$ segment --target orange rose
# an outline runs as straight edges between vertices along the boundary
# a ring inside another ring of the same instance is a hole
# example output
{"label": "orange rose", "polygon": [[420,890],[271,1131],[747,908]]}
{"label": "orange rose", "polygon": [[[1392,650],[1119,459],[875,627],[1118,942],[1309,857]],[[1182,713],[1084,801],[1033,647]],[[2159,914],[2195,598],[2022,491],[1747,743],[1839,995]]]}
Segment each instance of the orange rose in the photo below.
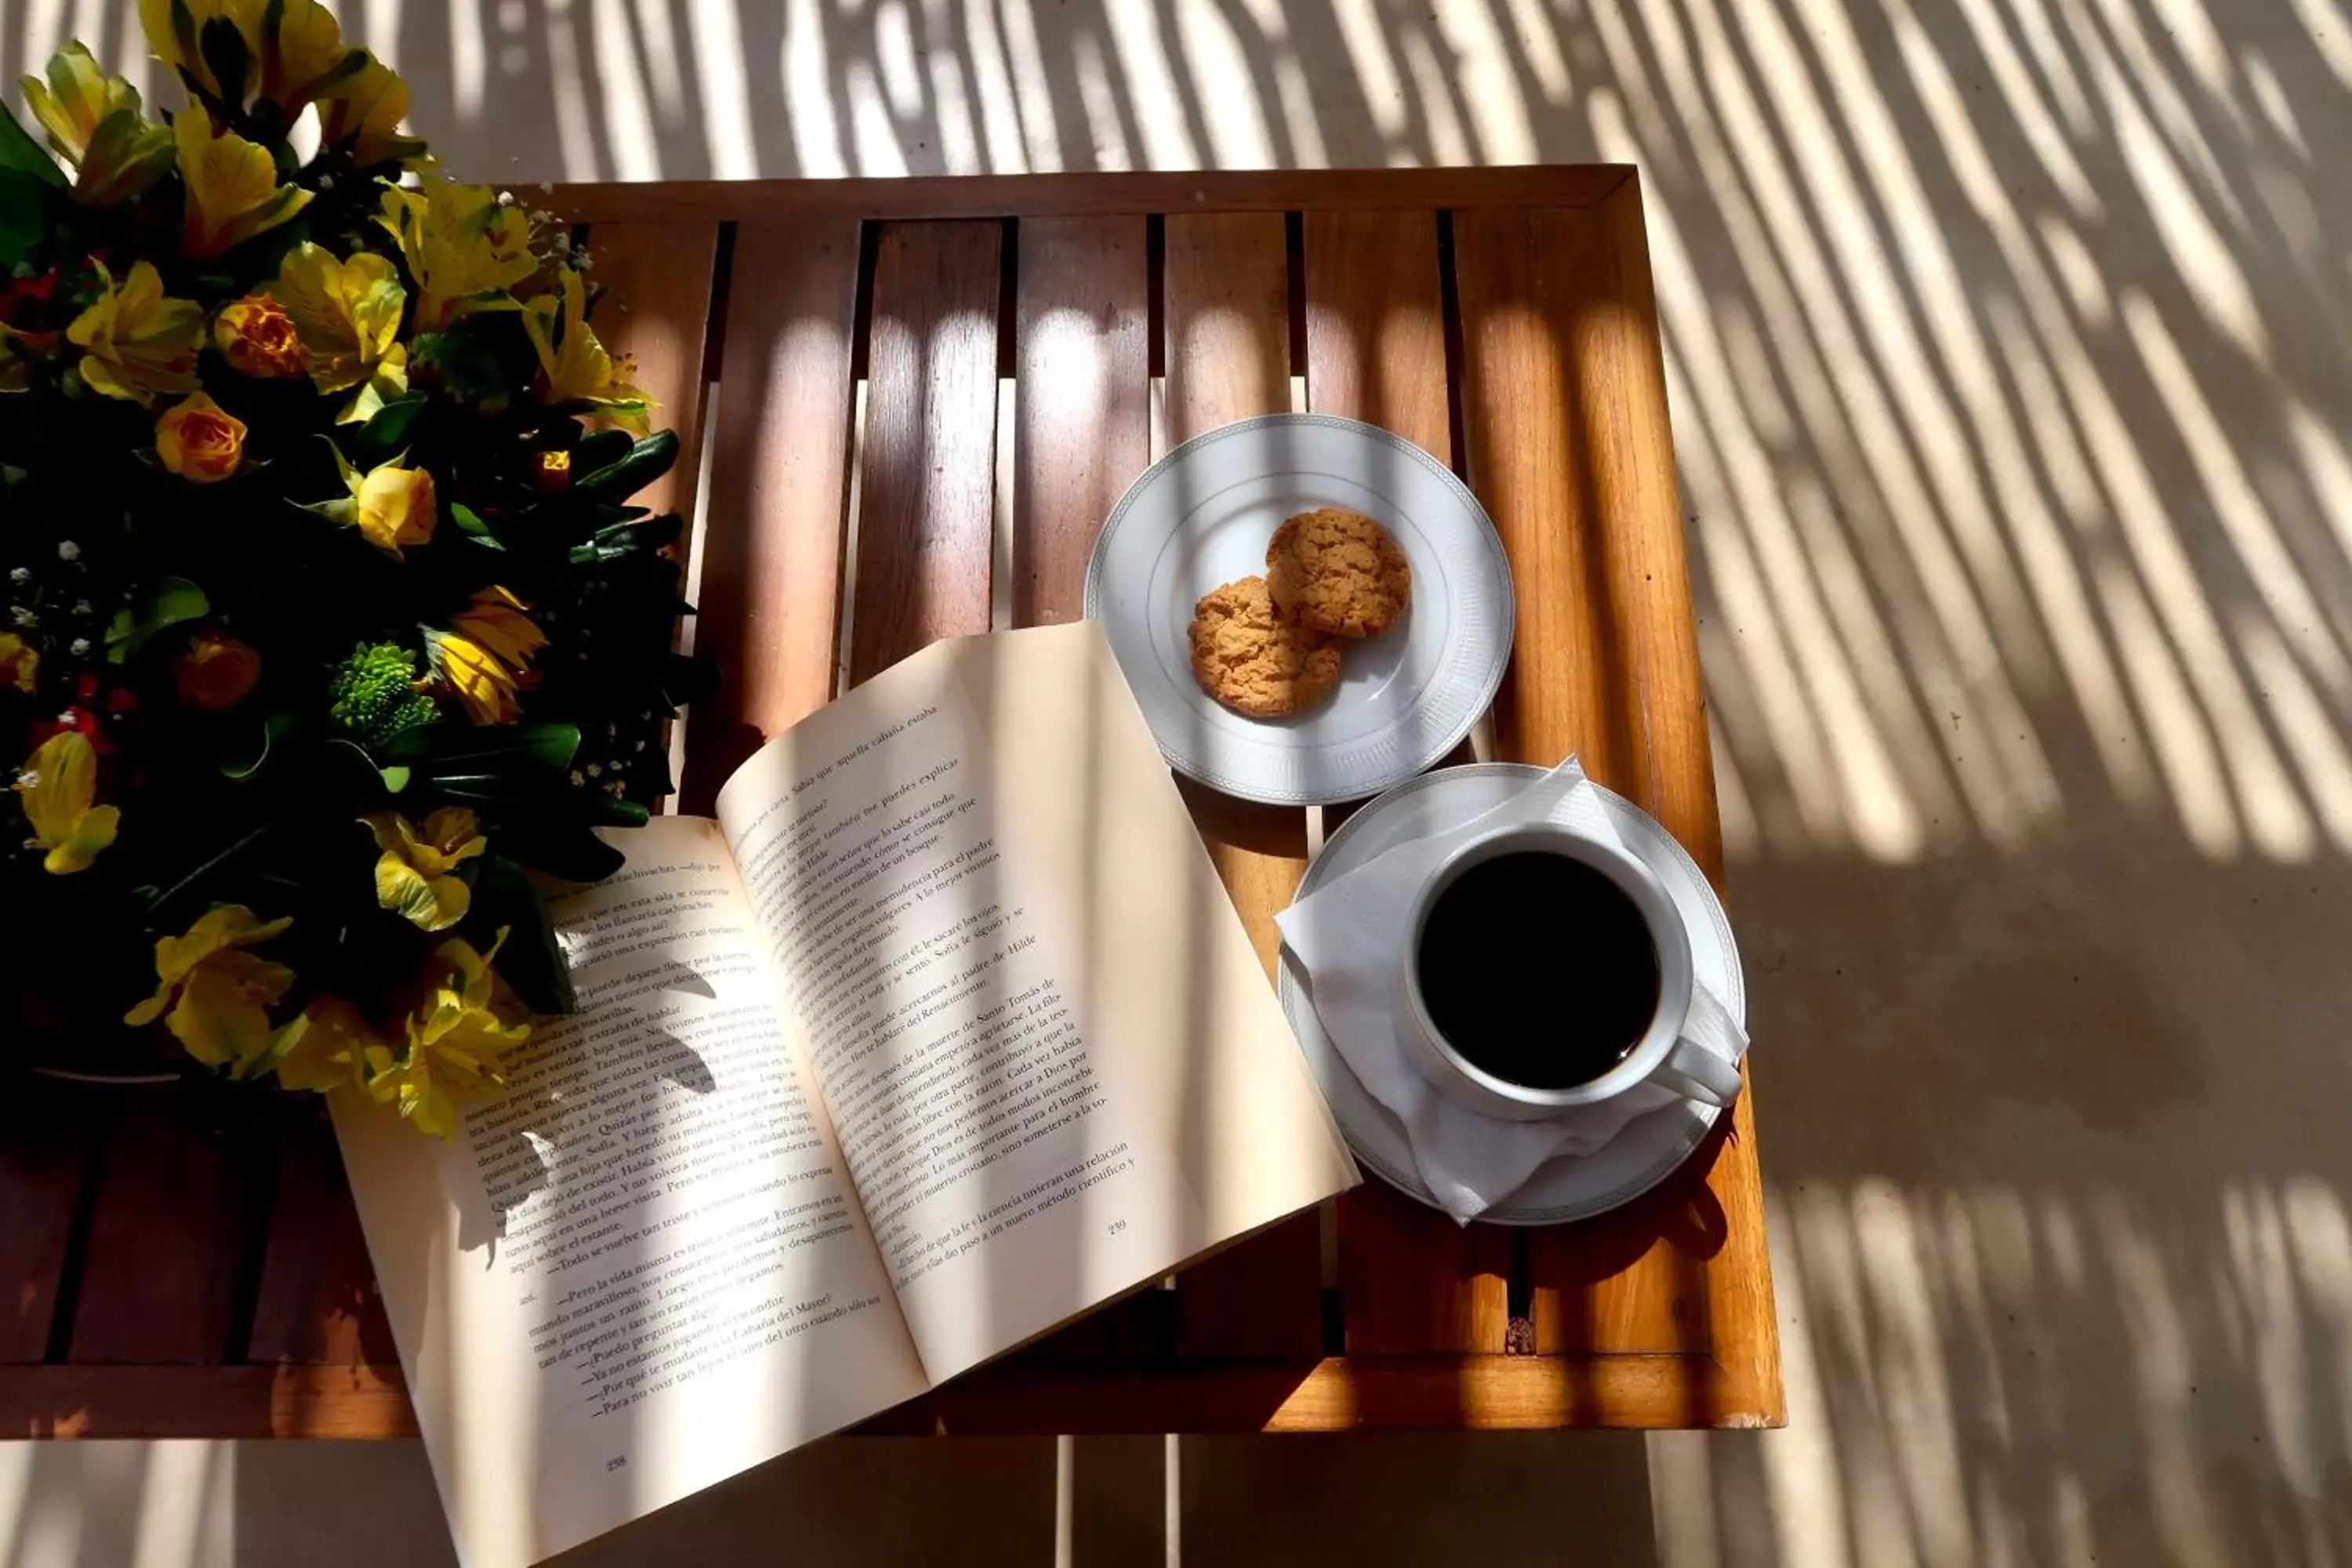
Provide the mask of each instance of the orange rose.
{"label": "orange rose", "polygon": [[245,375],[260,378],[296,379],[305,374],[298,330],[290,316],[270,293],[264,290],[226,305],[215,319],[214,330],[215,343],[231,366]]}
{"label": "orange rose", "polygon": [[203,392],[194,392],[166,412],[157,422],[156,448],[164,468],[194,483],[211,483],[232,477],[239,468],[247,429],[244,424],[221,409]]}
{"label": "orange rose", "polygon": [[217,712],[234,707],[252,690],[260,674],[261,658],[253,648],[236,639],[216,632],[202,632],[194,637],[174,665],[173,674],[180,699],[186,706],[202,711]]}

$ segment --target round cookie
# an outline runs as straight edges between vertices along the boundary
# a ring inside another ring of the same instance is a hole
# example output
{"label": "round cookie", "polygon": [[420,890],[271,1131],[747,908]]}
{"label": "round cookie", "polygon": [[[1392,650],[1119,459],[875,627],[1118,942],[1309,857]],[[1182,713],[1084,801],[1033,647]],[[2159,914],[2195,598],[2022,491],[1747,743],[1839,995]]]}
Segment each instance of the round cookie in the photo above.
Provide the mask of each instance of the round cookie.
{"label": "round cookie", "polygon": [[1306,627],[1276,618],[1265,579],[1252,576],[1222,585],[1198,600],[1190,629],[1192,671],[1204,690],[1223,705],[1251,717],[1277,717],[1314,706],[1329,695],[1340,677],[1340,650],[1327,637]]}
{"label": "round cookie", "polygon": [[1362,514],[1334,507],[1292,516],[1275,533],[1266,552],[1268,590],[1283,617],[1329,635],[1355,637],[1376,637],[1391,629],[1403,614],[1411,596],[1411,567],[1403,552],[1384,529]]}

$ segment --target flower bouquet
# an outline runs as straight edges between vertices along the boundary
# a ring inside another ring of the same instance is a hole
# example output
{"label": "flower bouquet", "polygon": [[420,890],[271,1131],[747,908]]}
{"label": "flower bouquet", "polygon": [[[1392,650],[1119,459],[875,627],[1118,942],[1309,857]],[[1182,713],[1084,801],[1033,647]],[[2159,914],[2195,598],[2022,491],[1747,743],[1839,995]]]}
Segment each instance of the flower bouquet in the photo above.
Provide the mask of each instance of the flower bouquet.
{"label": "flower bouquet", "polygon": [[489,189],[450,182],[402,129],[406,88],[313,0],[141,0],[147,41],[191,99],[160,121],[77,44],[22,84],[31,126],[0,109],[0,736],[24,829],[0,837],[10,941],[0,944],[1,1046],[71,1070],[159,1068],[374,1099],[426,1131],[447,1133],[462,1100],[494,1087],[536,1014],[566,1010],[572,994],[534,879],[596,880],[622,858],[595,830],[637,824],[671,784],[660,725],[710,682],[709,667],[675,653],[680,521],[627,503],[676,458],[675,436],[647,433],[649,404],[590,325],[593,296],[567,229]]}

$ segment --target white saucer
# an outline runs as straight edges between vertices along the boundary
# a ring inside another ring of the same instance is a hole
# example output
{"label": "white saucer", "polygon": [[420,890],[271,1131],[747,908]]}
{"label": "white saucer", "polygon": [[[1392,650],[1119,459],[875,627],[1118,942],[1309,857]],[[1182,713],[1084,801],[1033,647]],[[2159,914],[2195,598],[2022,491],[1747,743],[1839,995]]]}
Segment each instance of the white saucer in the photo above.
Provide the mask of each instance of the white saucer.
{"label": "white saucer", "polygon": [[[1086,615],[1099,621],[1161,751],[1175,769],[1234,797],[1303,806],[1367,798],[1414,776],[1456,746],[1494,698],[1510,653],[1515,613],[1509,565],[1491,521],[1457,476],[1420,447],[1374,426],[1322,415],[1280,415],[1243,421],[1209,432],[1174,449],[1129,487],[1101,529],[1086,579]],[[1188,630],[1196,600],[1223,584],[1263,573],[1270,537],[1288,516],[1325,505],[1358,510],[1383,525],[1407,554],[1413,574],[1412,606],[1397,628],[1348,645],[1339,689],[1312,710],[1277,720],[1251,719],[1227,710],[1202,691],[1192,672]]]}
{"label": "white saucer", "polygon": [[[1664,1180],[1699,1144],[1720,1113],[1718,1109],[1685,1101],[1640,1117],[1593,1154],[1559,1157],[1542,1165],[1514,1195],[1479,1217],[1505,1225],[1548,1225],[1589,1217],[1627,1203]],[[1507,801],[1548,770],[1523,763],[1478,763],[1425,773],[1371,801],[1332,834],[1301,881],[1298,899],[1399,844],[1457,826]],[[1277,984],[1281,1002],[1309,1066],[1360,1163],[1412,1198],[1437,1206],[1417,1171],[1402,1123],[1370,1094],[1323,1031],[1302,967],[1286,947]],[[1595,784],[1625,846],[1650,866],[1671,895],[1690,935],[1696,976],[1745,1026],[1744,979],[1733,933],[1720,901],[1690,855],[1654,819],[1617,795]]]}

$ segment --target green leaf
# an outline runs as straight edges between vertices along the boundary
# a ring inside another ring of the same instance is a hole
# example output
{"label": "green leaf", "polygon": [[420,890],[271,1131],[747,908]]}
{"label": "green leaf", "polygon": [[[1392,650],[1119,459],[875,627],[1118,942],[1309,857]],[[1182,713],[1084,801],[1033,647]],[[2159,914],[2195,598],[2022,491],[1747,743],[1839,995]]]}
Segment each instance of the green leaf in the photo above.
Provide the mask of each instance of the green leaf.
{"label": "green leaf", "polygon": [[588,541],[569,550],[569,561],[574,565],[585,565],[611,561],[630,554],[657,551],[681,538],[683,528],[682,520],[673,513],[645,522],[625,522],[610,525],[596,531]]}
{"label": "green leaf", "polygon": [[[627,433],[617,429],[604,429],[580,437],[572,449],[572,470],[575,476],[586,475],[612,465],[626,456],[634,444]],[[577,431],[577,423],[567,418],[562,423]]]}
{"label": "green leaf", "polygon": [[400,448],[406,441],[411,426],[426,405],[427,399],[421,394],[411,394],[386,405],[367,422],[362,430],[365,438],[388,452]]}
{"label": "green leaf", "polygon": [[491,853],[479,859],[473,887],[473,910],[477,919],[492,931],[505,926],[510,933],[497,963],[498,972],[533,1011],[543,1014],[570,1013],[577,1005],[568,964],[555,936],[542,898],[521,868],[503,854]]}
{"label": "green leaf", "polygon": [[267,763],[278,742],[296,727],[297,716],[289,711],[272,712],[244,737],[244,743],[237,747],[225,748],[219,759],[220,771],[227,779],[242,782],[255,777]]}
{"label": "green leaf", "polygon": [[388,793],[397,795],[407,786],[412,775],[412,769],[402,764],[381,768],[378,773]]}
{"label": "green leaf", "polygon": [[220,89],[224,101],[233,108],[241,108],[249,79],[252,55],[244,35],[235,21],[226,16],[212,17],[204,24],[199,39],[200,55]]}
{"label": "green leaf", "polygon": [[567,881],[584,883],[599,882],[620,869],[626,860],[622,852],[606,843],[584,824],[560,821],[520,826],[509,823],[502,831],[493,830],[493,837],[509,856],[533,868]]}
{"label": "green leaf", "polygon": [[210,604],[200,586],[181,577],[164,576],[143,584],[131,601],[118,608],[106,633],[109,663],[120,665],[135,657],[154,636],[171,626],[197,619],[209,613]]}
{"label": "green leaf", "polygon": [[416,782],[452,797],[479,803],[543,800],[571,766],[581,739],[577,727],[563,724],[468,725],[437,722],[401,732],[379,748],[383,761],[408,764]]}
{"label": "green leaf", "polygon": [[60,191],[68,188],[68,180],[47,149],[23,128],[5,104],[0,104],[0,170],[18,171]]}
{"label": "green leaf", "polygon": [[47,186],[20,171],[0,167],[0,276],[31,263],[34,254],[51,229],[50,195]]}
{"label": "green leaf", "polygon": [[605,496],[623,498],[634,494],[671,468],[678,455],[678,439],[675,431],[665,430],[635,444],[624,458],[575,479],[574,490],[592,497]]}
{"label": "green leaf", "polygon": [[642,827],[650,820],[650,811],[644,804],[623,796],[614,796],[600,791],[589,791],[590,819],[596,825],[628,828]]}
{"label": "green leaf", "polygon": [[453,523],[460,531],[477,542],[492,549],[502,550],[506,547],[483,519],[469,507],[462,503],[453,503],[450,510]]}

